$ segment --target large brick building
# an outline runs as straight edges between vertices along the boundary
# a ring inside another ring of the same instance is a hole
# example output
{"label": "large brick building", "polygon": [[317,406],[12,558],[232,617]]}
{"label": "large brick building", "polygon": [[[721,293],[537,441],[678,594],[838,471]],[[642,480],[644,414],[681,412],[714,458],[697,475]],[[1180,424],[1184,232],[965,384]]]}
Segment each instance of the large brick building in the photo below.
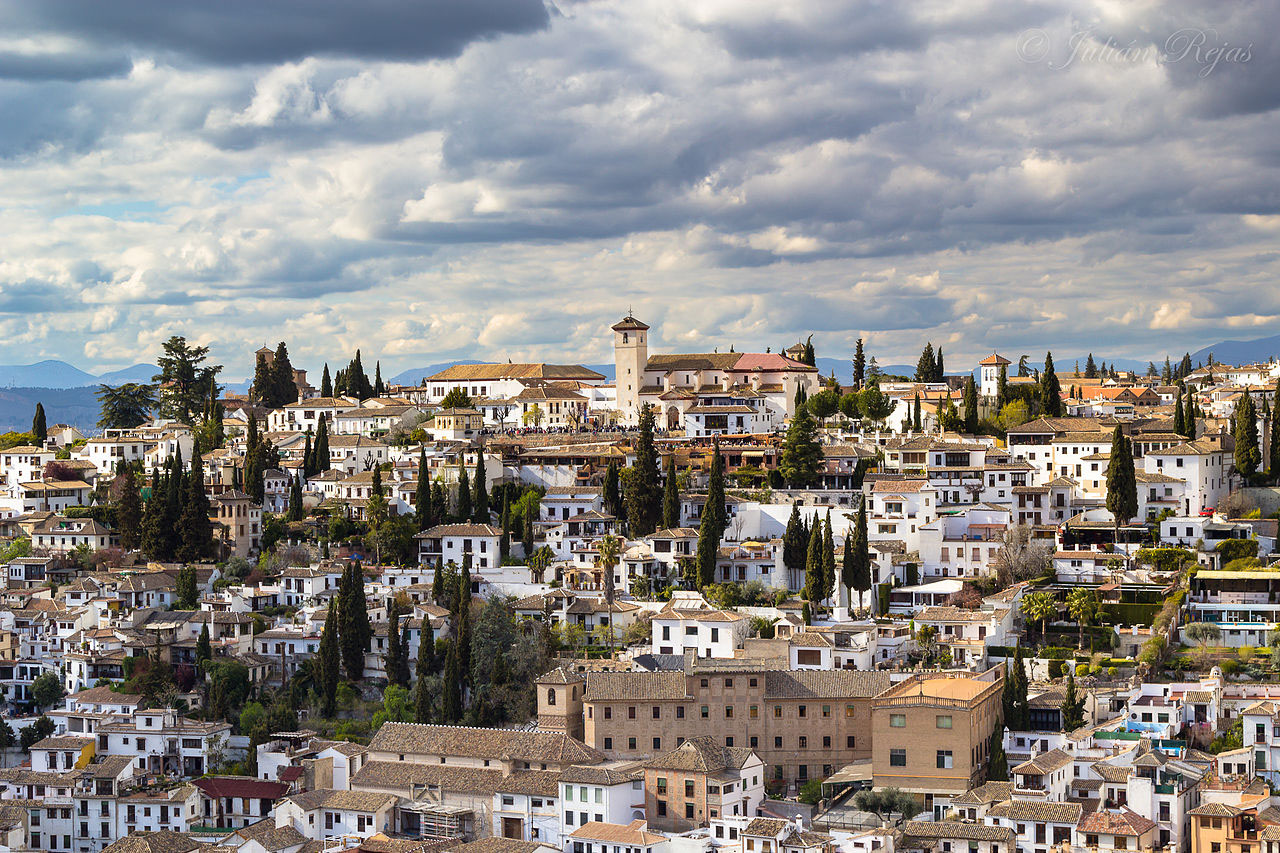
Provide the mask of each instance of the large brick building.
{"label": "large brick building", "polygon": [[809,779],[824,778],[850,762],[871,757],[871,702],[891,685],[888,673],[845,670],[829,671],[786,671],[754,669],[724,661],[686,659],[685,670],[650,672],[603,672],[573,673],[560,669],[539,680],[539,727],[582,736],[583,741],[614,759],[652,759],[691,739],[708,736],[725,747],[751,749],[762,759],[769,784],[802,784]]}
{"label": "large brick building", "polygon": [[992,731],[1000,723],[1003,667],[998,666],[976,676],[963,673],[929,673],[912,676],[880,694],[872,701],[871,737],[874,743],[872,769],[875,787],[892,786],[920,796],[928,810],[979,785],[987,761]]}

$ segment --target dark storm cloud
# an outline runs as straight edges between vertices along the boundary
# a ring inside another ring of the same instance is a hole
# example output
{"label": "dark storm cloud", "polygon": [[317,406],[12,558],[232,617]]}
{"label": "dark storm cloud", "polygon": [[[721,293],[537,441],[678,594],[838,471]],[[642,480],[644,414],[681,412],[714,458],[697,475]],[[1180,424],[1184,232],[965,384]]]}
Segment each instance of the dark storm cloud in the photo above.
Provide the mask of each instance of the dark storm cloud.
{"label": "dark storm cloud", "polygon": [[206,3],[175,3],[164,0],[136,0],[106,3],[95,0],[68,0],[32,3],[21,0],[8,0],[0,5],[8,29],[76,34],[88,40],[130,45],[136,48],[216,64],[289,62],[311,56],[340,56],[384,60],[416,60],[457,55],[470,42],[507,33],[525,33],[547,26],[548,14],[542,0],[364,0],[355,3],[350,0],[222,0]]}

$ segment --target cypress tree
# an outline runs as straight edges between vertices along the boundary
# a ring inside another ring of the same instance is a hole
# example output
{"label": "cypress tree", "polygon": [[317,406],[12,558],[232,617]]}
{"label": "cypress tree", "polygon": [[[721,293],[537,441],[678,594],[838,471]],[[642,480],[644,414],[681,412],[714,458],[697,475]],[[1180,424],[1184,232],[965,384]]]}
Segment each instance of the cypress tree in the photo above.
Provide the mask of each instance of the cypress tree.
{"label": "cypress tree", "polygon": [[917,432],[922,432],[922,414],[920,398],[918,392],[914,396],[914,407],[912,419],[912,429]]}
{"label": "cypress tree", "polygon": [[1261,462],[1261,453],[1259,447],[1259,435],[1256,408],[1250,393],[1246,390],[1244,397],[1237,405],[1234,426],[1234,437],[1235,441],[1234,460],[1236,469],[1246,480],[1256,473]]}
{"label": "cypress tree", "polygon": [[338,625],[337,600],[334,596],[330,602],[324,628],[322,632],[317,655],[318,664],[316,670],[317,691],[321,700],[321,712],[323,716],[331,717],[336,709],[336,692],[340,676],[341,657],[338,640]]}
{"label": "cypress tree", "polygon": [[256,357],[254,378],[250,393],[250,399],[267,409],[274,409],[278,407],[275,395],[274,378],[271,368],[267,361],[265,353],[259,352]]}
{"label": "cypress tree", "polygon": [[1163,367],[1161,374],[1161,380],[1164,385],[1170,385],[1173,381],[1173,374],[1170,360],[1167,355]]}
{"label": "cypress tree", "polygon": [[490,524],[489,500],[485,467],[483,447],[477,449],[477,455],[474,474],[474,483],[473,494],[474,512],[473,519],[476,524]]}
{"label": "cypress tree", "polygon": [[32,432],[38,445],[43,445],[47,439],[47,428],[45,411],[42,402],[37,402],[34,413],[32,427]]}
{"label": "cypress tree", "polygon": [[1040,399],[1043,415],[1047,417],[1061,417],[1063,410],[1060,385],[1056,376],[1051,352],[1046,352],[1045,368],[1040,381]]}
{"label": "cypress tree", "polygon": [[141,498],[133,466],[121,460],[117,467],[117,477],[122,483],[117,509],[117,522],[121,546],[126,552],[138,549],[141,539],[142,511]]}
{"label": "cypress tree", "polygon": [[308,430],[305,436],[303,456],[302,478],[307,479],[312,477],[318,472],[315,467],[315,463],[311,432]]}
{"label": "cypress tree", "polygon": [[715,582],[715,571],[718,554],[719,535],[715,518],[708,512],[704,512],[700,524],[697,545],[697,584],[698,588],[704,588]]}
{"label": "cypress tree", "polygon": [[211,640],[207,622],[202,625],[201,631],[196,648],[196,668],[198,673],[205,672],[207,663],[212,660]]}
{"label": "cypress tree", "polygon": [[457,627],[456,642],[459,676],[464,680],[469,678],[471,662],[471,568],[472,558],[470,553],[465,553],[458,580],[457,601]]}
{"label": "cypress tree", "polygon": [[443,482],[437,481],[432,485],[431,498],[431,513],[432,525],[444,523],[448,516],[448,501]]}
{"label": "cypress tree", "polygon": [[814,423],[808,412],[807,407],[802,407],[792,419],[787,432],[779,466],[782,475],[791,488],[806,488],[817,482],[819,470],[823,462],[823,451],[818,441]]}
{"label": "cypress tree", "polygon": [[204,483],[203,463],[198,436],[194,441],[190,471],[187,477],[187,490],[180,518],[181,539],[178,549],[179,558],[186,561],[195,561],[213,554],[213,530],[210,515],[210,506]]}
{"label": "cypress tree", "polygon": [[330,470],[331,462],[328,435],[327,418],[321,416],[317,431],[317,437],[313,452],[315,456],[315,468],[317,473]]}
{"label": "cypress tree", "polygon": [[1190,439],[1195,439],[1197,432],[1197,416],[1193,390],[1188,385],[1185,389],[1186,393],[1185,398],[1185,410],[1183,418],[1184,430],[1184,435]]}
{"label": "cypress tree", "polygon": [[382,379],[380,369],[380,360],[378,360],[375,365],[375,379],[373,387],[373,397],[382,397],[385,393],[385,386]]}
{"label": "cypress tree", "polygon": [[997,392],[995,406],[997,413],[1008,403],[1007,365],[1001,364],[999,368],[999,372],[997,382]]}
{"label": "cypress tree", "polygon": [[993,730],[989,748],[987,775],[987,781],[1008,782],[1009,774],[1007,756],[1003,748],[1002,738],[1004,726],[997,724]]}
{"label": "cypress tree", "polygon": [[198,586],[194,565],[186,564],[179,570],[176,581],[177,610],[195,610],[198,606]]}
{"label": "cypress tree", "polygon": [[428,618],[423,617],[417,659],[415,665],[415,721],[419,723],[431,723],[431,697],[427,687],[432,668],[431,664],[434,648],[434,636]]}
{"label": "cypress tree", "polygon": [[401,646],[400,617],[400,606],[397,598],[393,595],[389,606],[387,651],[385,655],[385,669],[389,684],[405,686],[400,680],[405,652]]}
{"label": "cypress tree", "polygon": [[1067,676],[1066,692],[1060,708],[1063,727],[1063,732],[1071,732],[1082,727],[1085,723],[1084,710],[1084,701],[1077,694],[1074,678],[1074,673],[1069,670]]}
{"label": "cypress tree", "polygon": [[534,534],[533,521],[533,513],[527,511],[523,514],[522,523],[522,546],[526,560],[532,555],[533,551]]}
{"label": "cypress tree", "polygon": [[805,577],[804,596],[806,600],[815,604],[819,603],[825,598],[824,579],[824,565],[822,549],[822,525],[819,519],[809,534],[806,560],[805,565]]}
{"label": "cypress tree", "polygon": [[829,597],[834,595],[835,589],[835,558],[833,536],[830,514],[830,510],[828,510],[823,531],[822,553],[823,557],[823,585],[824,593]]}
{"label": "cypress tree", "polygon": [[636,448],[636,459],[631,476],[627,477],[625,501],[628,524],[632,536],[642,536],[653,532],[662,518],[662,488],[658,458],[654,441],[655,419],[653,406],[645,404],[640,415],[639,432]]}
{"label": "cypress tree", "polygon": [[865,382],[865,369],[866,363],[863,339],[861,337],[857,339],[855,346],[855,353],[853,359],[853,386],[855,390],[861,390]]}
{"label": "cypress tree", "polygon": [[[867,525],[866,501],[862,500],[851,535],[846,538],[846,561],[849,555],[849,539],[852,539],[852,588],[863,594],[868,592],[872,589],[871,566]],[[850,569],[846,564],[846,575]]]}
{"label": "cypress tree", "polygon": [[294,378],[294,373],[289,357],[285,342],[280,341],[275,351],[271,369],[271,380],[275,402],[273,409],[297,401],[298,393]]}
{"label": "cypress tree", "polygon": [[933,348],[931,342],[927,342],[918,360],[915,372],[915,380],[918,382],[932,382],[936,372],[936,363]]}
{"label": "cypress tree", "polygon": [[470,479],[467,474],[465,467],[461,467],[459,473],[457,508],[456,516],[460,521],[465,521],[471,518],[472,512],[472,505],[470,485]]}
{"label": "cypress tree", "polygon": [[797,503],[793,503],[791,513],[783,537],[783,560],[789,570],[798,570],[804,568],[807,545],[807,540],[803,538],[802,522]]}
{"label": "cypress tree", "polygon": [[358,563],[351,562],[345,571],[346,581],[345,595],[340,595],[342,610],[342,638],[341,645],[344,668],[350,681],[358,682],[363,678],[365,659],[372,635],[372,627],[370,623],[363,574]]}
{"label": "cypress tree", "polygon": [[157,560],[161,559],[164,546],[163,541],[167,533],[164,527],[165,523],[163,509],[165,488],[162,475],[157,472],[152,475],[150,496],[145,503],[142,516],[140,535],[140,548],[147,557]]}
{"label": "cypress tree", "polygon": [[320,392],[320,396],[327,398],[334,396],[334,392],[329,367],[326,361],[323,368]]}
{"label": "cypress tree", "polygon": [[511,523],[509,495],[509,489],[503,488],[502,493],[502,506],[500,520],[501,534],[499,544],[499,556],[501,564],[505,564],[510,556],[510,527]]}
{"label": "cypress tree", "polygon": [[291,521],[301,521],[305,516],[305,507],[303,501],[303,491],[300,478],[295,477],[291,479],[291,484],[288,511],[288,519]]}
{"label": "cypress tree", "polygon": [[1273,478],[1280,477],[1280,379],[1278,379],[1274,398],[1276,403],[1272,410],[1270,422],[1269,463],[1269,473]]}
{"label": "cypress tree", "polygon": [[463,710],[462,697],[462,668],[459,660],[458,643],[450,642],[447,655],[442,687],[441,710],[444,723],[456,723],[461,719]]}
{"label": "cypress tree", "polygon": [[621,519],[623,510],[620,486],[620,476],[617,461],[611,459],[604,476],[602,491],[603,506],[605,513]]}
{"label": "cypress tree", "polygon": [[1084,374],[1085,378],[1093,379],[1098,378],[1098,369],[1094,361],[1092,353],[1089,353],[1086,363]]}
{"label": "cypress tree", "polygon": [[1174,412],[1174,424],[1173,428],[1175,433],[1185,436],[1186,428],[1185,428],[1184,405],[1183,397],[1184,395],[1184,389],[1179,387],[1175,401]]}
{"label": "cypress tree", "polygon": [[942,346],[940,345],[937,350],[933,382],[945,382],[945,366]]}
{"label": "cypress tree", "polygon": [[663,498],[662,527],[668,529],[678,527],[680,520],[680,507],[674,458],[668,458],[664,479]]}
{"label": "cypress tree", "polygon": [[1028,694],[1028,680],[1024,661],[1022,656],[1021,645],[1015,648],[1015,661],[1013,677],[1014,699],[1013,699],[1016,722],[1015,724],[1008,724],[1010,728],[1021,731],[1026,731],[1030,729]]}
{"label": "cypress tree", "polygon": [[853,534],[851,530],[846,534],[843,545],[843,552],[841,562],[840,583],[845,589],[849,605],[850,614],[854,611],[853,595],[855,580],[854,570],[855,562],[853,556]]}
{"label": "cypress tree", "polygon": [[724,482],[724,460],[720,450],[718,436],[713,439],[713,446],[712,465],[709,477],[708,493],[704,507],[704,513],[713,513],[713,520],[716,526],[717,540],[727,527],[728,523],[725,501]]}
{"label": "cypress tree", "polygon": [[450,603],[445,600],[445,589],[444,568],[438,559],[436,566],[433,571],[432,590],[432,599],[436,606],[443,607],[449,607]]}
{"label": "cypress tree", "polygon": [[963,391],[963,404],[965,431],[969,434],[976,434],[978,429],[978,415],[977,392],[975,383],[971,373],[966,378]]}
{"label": "cypress tree", "polygon": [[434,525],[431,486],[425,450],[425,445],[420,450],[420,454],[418,462],[417,481],[415,491],[415,520],[417,527],[420,532],[428,529]]}
{"label": "cypress tree", "polygon": [[1112,512],[1115,531],[1115,539],[1118,545],[1118,530],[1121,523],[1126,523],[1136,514],[1138,507],[1137,499],[1136,472],[1129,447],[1129,442],[1118,425],[1114,428],[1107,472],[1107,490],[1105,506]]}

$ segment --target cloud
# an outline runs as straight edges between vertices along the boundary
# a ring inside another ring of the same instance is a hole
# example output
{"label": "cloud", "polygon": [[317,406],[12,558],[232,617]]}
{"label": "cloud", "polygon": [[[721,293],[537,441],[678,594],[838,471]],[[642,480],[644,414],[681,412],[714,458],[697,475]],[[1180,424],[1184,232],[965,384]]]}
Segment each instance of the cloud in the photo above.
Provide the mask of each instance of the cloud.
{"label": "cloud", "polygon": [[[736,0],[440,3],[236,2],[161,10],[157,2],[31,4],[0,1],[8,25],[0,43],[0,143],[0,312],[29,324],[0,342],[0,361],[85,356],[92,370],[134,364],[169,333],[209,339],[231,378],[251,372],[251,350],[286,336],[298,364],[343,363],[358,346],[386,372],[456,357],[608,361],[608,326],[629,306],[654,325],[654,348],[777,348],[812,333],[820,354],[842,356],[863,336],[882,363],[912,362],[926,339],[945,343],[953,367],[996,350],[1070,349],[1144,358],[1280,322],[1275,235],[1280,208],[1275,54],[1259,43],[1248,61],[1221,61],[1207,74],[1193,62],[1122,62],[1079,58],[1063,69],[1072,37],[1160,46],[1181,27],[1210,28],[1232,43],[1276,29],[1274,4],[1048,2],[895,4]],[[1019,32],[1041,28],[1054,48],[1044,62],[1025,62],[1016,49]]]}

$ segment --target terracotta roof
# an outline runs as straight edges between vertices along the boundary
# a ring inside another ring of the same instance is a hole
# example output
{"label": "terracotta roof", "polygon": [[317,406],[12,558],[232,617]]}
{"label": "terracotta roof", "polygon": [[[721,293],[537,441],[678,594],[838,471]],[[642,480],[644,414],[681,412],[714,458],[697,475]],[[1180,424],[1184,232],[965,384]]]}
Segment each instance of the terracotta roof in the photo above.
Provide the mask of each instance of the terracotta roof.
{"label": "terracotta roof", "polygon": [[102,853],[187,853],[202,846],[183,833],[164,831],[151,832],[147,831],[136,831],[103,849]]}
{"label": "terracotta roof", "polygon": [[1078,823],[1078,831],[1090,833],[1130,835],[1138,836],[1155,828],[1157,824],[1149,819],[1126,809],[1116,812],[1100,810],[1084,815]]}
{"label": "terracotta roof", "polygon": [[988,816],[1009,818],[1015,820],[1020,820],[1075,824],[1081,816],[1082,806],[1077,803],[1021,800],[1011,800],[993,805],[987,812]]}
{"label": "terracotta roof", "polygon": [[907,838],[945,839],[998,841],[1012,844],[1016,838],[1012,828],[973,823],[964,823],[953,821],[918,821],[912,820],[903,824],[901,828],[902,835]]}
{"label": "terracotta roof", "polygon": [[458,523],[438,525],[420,533],[416,534],[415,538],[434,538],[446,536],[477,537],[501,537],[501,529],[492,525],[484,524]]}
{"label": "terracotta roof", "polygon": [[646,762],[645,766],[651,769],[713,773],[731,769],[741,769],[754,753],[751,749],[743,747],[722,747],[710,736],[691,738],[673,750]]}
{"label": "terracotta roof", "polygon": [[580,365],[564,365],[540,363],[493,363],[489,364],[454,365],[427,377],[427,381],[492,380],[517,379],[548,379],[600,381],[606,379],[604,375]]}
{"label": "terracotta roof", "polygon": [[552,732],[504,730],[395,722],[387,722],[376,732],[368,747],[370,752],[463,756],[494,759],[510,758],[533,763],[550,763],[561,765],[600,762],[604,754],[565,734]]}
{"label": "terracotta roof", "polygon": [[351,811],[376,812],[385,806],[396,802],[396,797],[387,794],[350,790],[319,789],[287,796],[286,801],[294,803],[306,812],[321,808]]}
{"label": "terracotta roof", "polygon": [[286,795],[292,787],[285,783],[257,779],[253,777],[239,776],[211,776],[192,780],[193,785],[212,798],[235,797],[276,800]]}
{"label": "terracotta roof", "polygon": [[560,774],[554,771],[520,770],[505,774],[501,767],[481,768],[477,767],[418,763],[411,761],[386,761],[376,760],[365,763],[352,777],[352,784],[360,789],[402,792],[406,797],[411,789],[429,786],[448,792],[491,796],[496,792],[512,793],[551,797],[557,796]]}
{"label": "terracotta roof", "polygon": [[640,847],[658,844],[667,840],[665,835],[647,831],[647,823],[642,820],[636,820],[625,826],[618,824],[594,821],[590,821],[573,832],[570,837],[630,847]]}
{"label": "terracotta roof", "polygon": [[688,698],[686,692],[686,674],[682,671],[662,671],[658,672],[586,672],[586,687],[584,693],[584,701],[611,701],[631,699],[642,700],[684,700]]}

